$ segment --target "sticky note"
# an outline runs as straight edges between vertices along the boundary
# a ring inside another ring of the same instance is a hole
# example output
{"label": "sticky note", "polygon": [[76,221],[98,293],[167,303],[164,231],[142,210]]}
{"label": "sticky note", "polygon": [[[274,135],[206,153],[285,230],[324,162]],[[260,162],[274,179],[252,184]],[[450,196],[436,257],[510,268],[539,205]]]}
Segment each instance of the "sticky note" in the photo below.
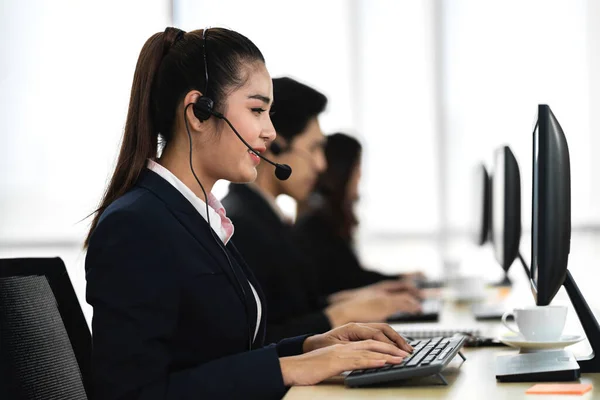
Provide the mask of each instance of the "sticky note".
{"label": "sticky note", "polygon": [[510,287],[506,288],[504,287],[502,287],[498,289],[498,297],[502,299],[507,297],[510,293],[511,292],[511,288]]}
{"label": "sticky note", "polygon": [[592,384],[536,384],[527,390],[525,394],[563,394],[582,395],[592,389]]}

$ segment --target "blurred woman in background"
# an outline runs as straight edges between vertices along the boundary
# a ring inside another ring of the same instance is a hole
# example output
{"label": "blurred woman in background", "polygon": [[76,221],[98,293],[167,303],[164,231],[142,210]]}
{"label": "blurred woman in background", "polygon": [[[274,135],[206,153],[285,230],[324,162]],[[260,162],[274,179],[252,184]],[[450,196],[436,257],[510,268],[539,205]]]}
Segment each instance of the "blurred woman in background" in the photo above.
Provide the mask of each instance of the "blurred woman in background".
{"label": "blurred woman in background", "polygon": [[[313,258],[317,263],[317,272],[321,295],[330,295],[334,293],[337,298],[348,296],[356,292],[354,289],[376,285],[385,286],[389,280],[406,279],[422,277],[423,273],[415,273],[392,276],[365,269],[361,264],[354,249],[354,239],[358,222],[354,209],[359,197],[359,183],[361,176],[361,163],[362,147],[358,140],[343,133],[329,135],[325,145],[325,156],[328,167],[319,177],[312,193],[305,202],[298,204],[298,215],[295,230],[302,246]],[[385,213],[381,212],[380,217],[385,218]]]}

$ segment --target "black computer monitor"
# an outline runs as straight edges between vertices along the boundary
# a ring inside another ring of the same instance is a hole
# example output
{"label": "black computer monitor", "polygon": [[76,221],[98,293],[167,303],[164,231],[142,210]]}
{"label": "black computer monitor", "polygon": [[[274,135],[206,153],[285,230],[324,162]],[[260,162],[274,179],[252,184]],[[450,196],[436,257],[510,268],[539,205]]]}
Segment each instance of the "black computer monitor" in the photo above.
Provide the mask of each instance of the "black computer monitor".
{"label": "black computer monitor", "polygon": [[531,286],[538,305],[548,305],[551,301],[565,280],[570,248],[571,222],[570,191],[570,165],[569,152],[565,136],[558,122],[547,105],[540,105],[538,112],[538,122],[533,134],[533,180],[532,203],[532,227]]}
{"label": "black computer monitor", "polygon": [[472,196],[473,196],[471,217],[469,223],[469,229],[470,235],[474,243],[479,246],[483,246],[489,240],[490,210],[491,199],[490,176],[484,164],[480,163],[475,168],[473,172],[473,185]]}
{"label": "black computer monitor", "polygon": [[519,250],[521,234],[521,187],[519,166],[513,153],[508,146],[502,146],[495,151],[493,176],[491,186],[491,206],[490,233],[496,259],[505,272],[504,280],[492,286],[506,286],[511,285],[507,272],[517,257],[529,278],[529,268],[525,262]]}
{"label": "black computer monitor", "polygon": [[494,164],[492,184],[491,225],[491,237],[496,259],[506,273],[519,254],[519,247],[521,235],[521,187],[519,166],[514,155],[508,146],[502,146],[494,152]]}
{"label": "black computer monitor", "polygon": [[595,357],[595,353],[600,351],[600,327],[573,278],[567,269],[571,232],[570,181],[570,162],[568,146],[564,133],[555,116],[547,105],[539,105],[537,123],[533,135],[533,174],[532,197],[532,231],[531,286],[537,305],[544,306],[550,303],[562,285],[564,285],[592,348],[592,352],[590,356],[578,358],[581,372],[600,372],[600,357]]}

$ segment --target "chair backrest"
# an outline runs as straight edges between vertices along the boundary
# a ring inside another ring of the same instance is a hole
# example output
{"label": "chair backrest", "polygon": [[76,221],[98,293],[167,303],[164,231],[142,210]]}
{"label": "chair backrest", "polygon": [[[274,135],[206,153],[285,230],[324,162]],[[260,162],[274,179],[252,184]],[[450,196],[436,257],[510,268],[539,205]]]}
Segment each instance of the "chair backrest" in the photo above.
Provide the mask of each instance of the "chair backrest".
{"label": "chair backrest", "polygon": [[87,399],[86,390],[89,394],[91,355],[91,334],[63,262],[60,258],[24,258],[22,259],[0,259],[0,399],[15,399],[73,400]]}

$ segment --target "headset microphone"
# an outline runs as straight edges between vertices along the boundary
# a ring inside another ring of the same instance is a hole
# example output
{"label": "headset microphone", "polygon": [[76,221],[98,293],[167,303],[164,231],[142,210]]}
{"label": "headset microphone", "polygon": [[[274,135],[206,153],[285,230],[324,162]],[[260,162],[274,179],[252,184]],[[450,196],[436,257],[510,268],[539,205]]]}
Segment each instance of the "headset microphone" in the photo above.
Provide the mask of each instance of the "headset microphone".
{"label": "headset microphone", "polygon": [[277,164],[276,166],[275,173],[276,177],[280,180],[287,180],[290,176],[292,172],[292,170],[290,166],[286,164]]}
{"label": "headset microphone", "polygon": [[221,113],[213,110],[213,101],[205,96],[201,96],[193,105],[193,110],[196,117],[201,121],[207,120],[211,115],[216,117],[225,121],[244,145],[257,156],[275,167],[275,176],[280,180],[287,180],[293,171],[289,165],[276,163],[270,160],[258,153],[246,142],[227,118]]}

